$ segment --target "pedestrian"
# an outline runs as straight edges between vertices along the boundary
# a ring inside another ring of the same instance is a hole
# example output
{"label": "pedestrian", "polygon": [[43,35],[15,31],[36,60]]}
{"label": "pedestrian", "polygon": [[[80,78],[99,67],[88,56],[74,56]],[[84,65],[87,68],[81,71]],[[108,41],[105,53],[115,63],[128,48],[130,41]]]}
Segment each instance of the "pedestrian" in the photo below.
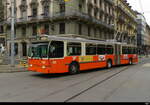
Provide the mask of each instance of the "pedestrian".
{"label": "pedestrian", "polygon": [[5,52],[5,48],[2,43],[1,45],[0,43],[0,54],[3,56]]}

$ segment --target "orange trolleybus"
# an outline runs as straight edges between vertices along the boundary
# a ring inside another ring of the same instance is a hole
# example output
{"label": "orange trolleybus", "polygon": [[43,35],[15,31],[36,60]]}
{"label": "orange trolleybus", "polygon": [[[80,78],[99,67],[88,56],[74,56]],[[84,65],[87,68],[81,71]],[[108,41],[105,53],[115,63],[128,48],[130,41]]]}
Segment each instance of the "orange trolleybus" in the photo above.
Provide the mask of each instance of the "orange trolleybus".
{"label": "orange trolleybus", "polygon": [[31,71],[39,72],[44,73],[64,73],[68,72],[71,74],[75,74],[79,72],[80,71],[93,69],[98,68],[106,68],[104,67],[110,68],[113,66],[117,65],[128,64],[138,63],[138,57],[136,49],[136,46],[127,44],[123,44],[118,42],[108,42],[104,41],[92,40],[81,38],[62,37],[54,36],[48,36],[44,35],[46,36],[41,36],[38,41],[33,41],[29,48],[28,61],[28,70]]}

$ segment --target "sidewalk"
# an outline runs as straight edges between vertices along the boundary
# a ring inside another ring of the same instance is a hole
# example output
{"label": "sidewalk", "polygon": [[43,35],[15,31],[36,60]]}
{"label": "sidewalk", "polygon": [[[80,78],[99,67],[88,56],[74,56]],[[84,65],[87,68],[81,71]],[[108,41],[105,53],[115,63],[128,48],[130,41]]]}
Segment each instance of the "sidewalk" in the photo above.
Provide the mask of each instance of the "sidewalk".
{"label": "sidewalk", "polygon": [[17,65],[15,67],[11,67],[11,65],[0,65],[0,73],[7,73],[20,72],[27,72],[27,68]]}
{"label": "sidewalk", "polygon": [[7,73],[20,72],[26,72],[27,71],[27,67],[25,67],[25,66],[20,64],[21,61],[25,62],[23,60],[17,59],[15,61],[15,67],[11,67],[10,62],[10,58],[9,57],[5,57],[5,60],[4,57],[2,57],[4,58],[0,57],[0,73]]}

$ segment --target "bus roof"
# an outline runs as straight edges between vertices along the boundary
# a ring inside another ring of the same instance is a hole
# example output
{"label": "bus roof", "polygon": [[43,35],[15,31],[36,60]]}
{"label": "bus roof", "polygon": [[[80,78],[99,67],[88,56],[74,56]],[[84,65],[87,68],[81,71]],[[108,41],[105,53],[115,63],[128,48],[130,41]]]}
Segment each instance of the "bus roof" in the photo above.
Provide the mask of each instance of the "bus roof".
{"label": "bus roof", "polygon": [[[40,40],[38,40],[40,42],[53,40],[57,41],[61,41],[74,42],[83,42],[90,43],[103,44],[107,44],[105,45],[109,44],[108,45],[112,44],[110,45],[114,44],[118,44],[128,46],[126,45],[132,46],[134,45],[130,45],[126,43],[116,42],[112,40],[103,41],[101,40],[95,40],[97,39],[93,40],[94,39],[90,40],[92,39],[88,39],[80,37],[68,37],[64,36],[52,35],[44,35],[40,36],[37,37],[40,37]],[[37,42],[37,40],[35,41],[32,42]]]}

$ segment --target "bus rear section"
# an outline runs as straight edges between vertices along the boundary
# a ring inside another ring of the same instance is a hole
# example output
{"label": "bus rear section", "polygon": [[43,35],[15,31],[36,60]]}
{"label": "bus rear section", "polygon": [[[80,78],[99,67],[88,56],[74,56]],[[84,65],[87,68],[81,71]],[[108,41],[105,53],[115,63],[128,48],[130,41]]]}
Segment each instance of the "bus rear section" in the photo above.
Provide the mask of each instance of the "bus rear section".
{"label": "bus rear section", "polygon": [[123,44],[122,49],[121,60],[121,64],[137,64],[138,62],[138,56],[137,51],[137,47],[132,45],[124,46]]}

